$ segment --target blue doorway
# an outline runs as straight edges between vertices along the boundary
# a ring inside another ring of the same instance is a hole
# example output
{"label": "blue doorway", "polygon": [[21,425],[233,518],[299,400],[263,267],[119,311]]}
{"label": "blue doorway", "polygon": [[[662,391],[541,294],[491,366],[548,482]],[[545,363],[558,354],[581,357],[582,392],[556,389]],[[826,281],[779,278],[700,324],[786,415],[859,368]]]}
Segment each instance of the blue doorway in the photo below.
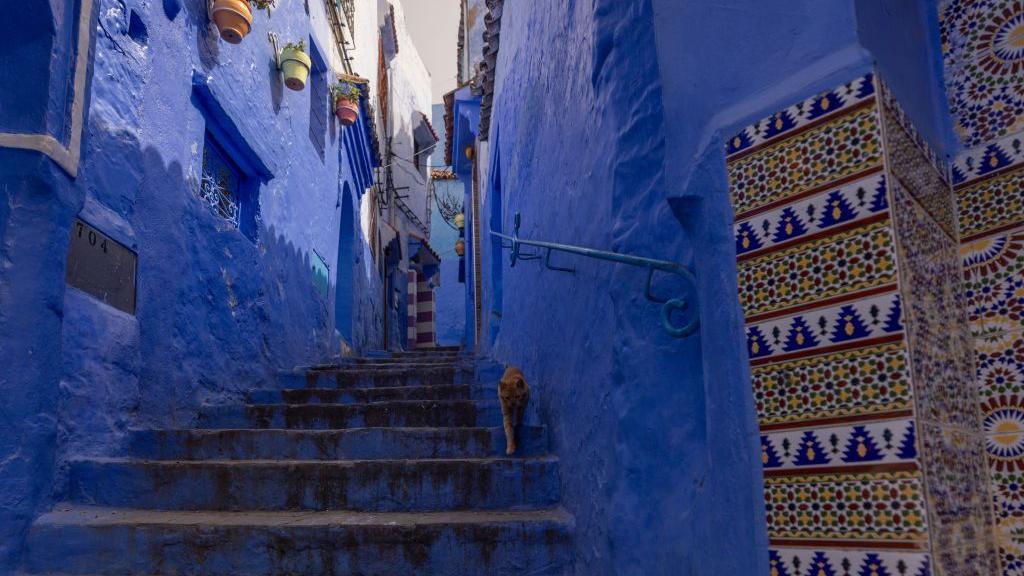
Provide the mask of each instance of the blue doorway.
{"label": "blue doorway", "polygon": [[337,264],[337,274],[335,288],[335,327],[350,346],[352,342],[353,300],[353,277],[354,259],[353,255],[354,237],[354,215],[352,194],[348,183],[345,183],[342,197]]}
{"label": "blue doorway", "polygon": [[[500,327],[503,311],[503,251],[502,242],[500,238],[488,234],[491,240],[491,302],[490,337],[492,345],[496,340]],[[503,232],[503,204],[500,163],[500,153],[498,143],[498,131],[496,128],[490,178],[490,202],[491,206],[490,223],[490,229],[499,232]]]}

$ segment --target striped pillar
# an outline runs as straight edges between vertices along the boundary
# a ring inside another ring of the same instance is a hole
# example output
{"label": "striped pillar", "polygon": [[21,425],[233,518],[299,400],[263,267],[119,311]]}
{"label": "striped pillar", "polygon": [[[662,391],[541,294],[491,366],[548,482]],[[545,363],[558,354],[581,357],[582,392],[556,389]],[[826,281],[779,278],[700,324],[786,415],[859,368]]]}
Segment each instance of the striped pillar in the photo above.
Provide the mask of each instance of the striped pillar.
{"label": "striped pillar", "polygon": [[942,170],[890,93],[870,74],[786,108],[741,131],[727,143],[727,164],[734,212],[739,292],[746,319],[746,336],[761,436],[771,574],[791,576],[834,574],[922,576],[995,573],[995,552],[982,438],[960,273],[954,196]]}
{"label": "striped pillar", "polygon": [[417,337],[417,301],[418,289],[416,280],[417,276],[415,270],[410,270],[407,275],[407,349],[411,349],[416,347]]}
{"label": "striped pillar", "polygon": [[434,293],[427,280],[418,274],[416,302],[416,348],[430,348],[435,346],[435,306]]}

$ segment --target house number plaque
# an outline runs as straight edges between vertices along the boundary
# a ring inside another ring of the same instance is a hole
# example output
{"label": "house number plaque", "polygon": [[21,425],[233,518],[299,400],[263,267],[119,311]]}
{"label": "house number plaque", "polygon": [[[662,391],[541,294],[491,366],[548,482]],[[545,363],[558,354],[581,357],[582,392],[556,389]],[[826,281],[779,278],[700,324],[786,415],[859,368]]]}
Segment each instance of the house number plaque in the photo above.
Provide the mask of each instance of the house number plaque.
{"label": "house number plaque", "polygon": [[135,314],[137,254],[128,248],[77,217],[72,224],[66,271],[66,283],[115,308],[131,314]]}

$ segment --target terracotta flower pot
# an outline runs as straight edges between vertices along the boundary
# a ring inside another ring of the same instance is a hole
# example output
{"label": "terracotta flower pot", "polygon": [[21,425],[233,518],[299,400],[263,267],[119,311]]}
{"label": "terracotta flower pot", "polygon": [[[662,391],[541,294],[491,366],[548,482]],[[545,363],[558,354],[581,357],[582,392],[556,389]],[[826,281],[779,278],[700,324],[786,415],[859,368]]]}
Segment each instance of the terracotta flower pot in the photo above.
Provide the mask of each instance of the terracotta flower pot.
{"label": "terracotta flower pot", "polygon": [[307,54],[300,50],[293,48],[286,48],[282,51],[281,58],[281,66],[285,81],[285,85],[290,89],[297,91],[303,90],[305,86],[311,66],[311,60]]}
{"label": "terracotta flower pot", "polygon": [[464,240],[460,238],[456,241],[455,246],[455,250],[456,254],[460,257],[464,256],[465,252],[465,244]]}
{"label": "terracotta flower pot", "polygon": [[213,20],[217,27],[223,40],[232,44],[238,44],[251,30],[253,16],[248,0],[214,0],[212,11]]}
{"label": "terracotta flower pot", "polygon": [[344,126],[350,126],[354,124],[358,118],[359,114],[359,107],[358,103],[347,99],[337,98],[335,104],[335,113],[340,122]]}

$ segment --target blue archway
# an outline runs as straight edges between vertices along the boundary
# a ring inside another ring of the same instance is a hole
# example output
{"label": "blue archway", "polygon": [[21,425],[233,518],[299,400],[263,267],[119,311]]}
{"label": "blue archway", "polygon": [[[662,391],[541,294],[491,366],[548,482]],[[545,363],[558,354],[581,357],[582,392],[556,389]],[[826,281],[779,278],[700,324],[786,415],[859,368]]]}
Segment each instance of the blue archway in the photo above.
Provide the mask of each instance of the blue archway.
{"label": "blue archway", "polygon": [[[503,312],[503,250],[500,238],[488,235],[491,239],[491,307],[490,330],[491,343],[494,343],[500,330],[501,321]],[[500,167],[500,154],[496,129],[495,134],[490,177],[490,229],[496,231],[503,232],[503,202]]]}
{"label": "blue archway", "polygon": [[340,334],[351,344],[352,336],[353,308],[354,230],[354,219],[353,200],[349,184],[345,182],[342,198],[337,264],[337,272],[335,288],[335,325]]}

